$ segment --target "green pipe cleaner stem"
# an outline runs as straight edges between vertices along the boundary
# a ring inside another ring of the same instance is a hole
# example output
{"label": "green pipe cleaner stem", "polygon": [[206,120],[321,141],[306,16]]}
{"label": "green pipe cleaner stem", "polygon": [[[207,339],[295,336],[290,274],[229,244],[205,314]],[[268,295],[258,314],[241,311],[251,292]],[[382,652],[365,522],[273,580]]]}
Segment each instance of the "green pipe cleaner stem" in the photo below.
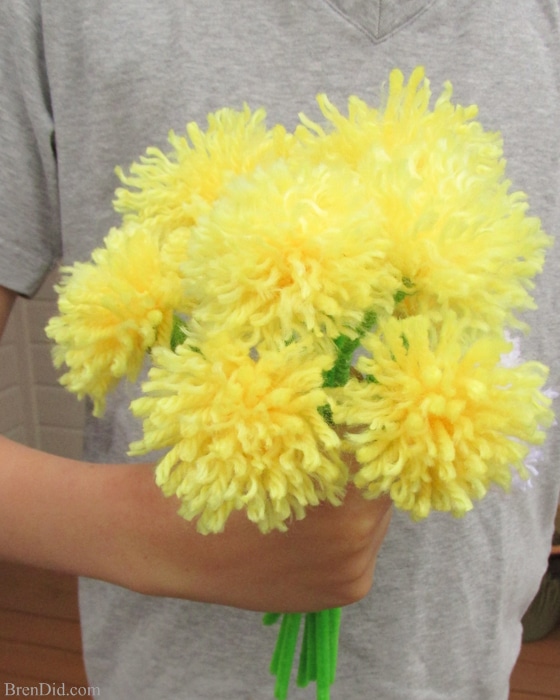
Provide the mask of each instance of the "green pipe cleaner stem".
{"label": "green pipe cleaner stem", "polygon": [[274,624],[281,618],[282,614],[280,613],[264,613],[262,621],[265,626],[270,626]]}
{"label": "green pipe cleaner stem", "polygon": [[356,336],[352,337],[342,334],[335,339],[334,343],[337,349],[337,357],[333,366],[330,370],[323,372],[323,386],[328,387],[344,386],[348,381],[350,374],[352,358],[355,351],[360,345],[361,340],[366,333],[374,326],[377,320],[376,312],[370,311],[365,314],[361,324],[356,329]]}
{"label": "green pipe cleaner stem", "polygon": [[331,638],[332,630],[330,622],[330,610],[325,610],[316,614],[317,636],[316,652],[317,656],[317,700],[329,700],[330,694],[330,688],[334,674],[333,671],[333,661],[331,653],[332,647]]}
{"label": "green pipe cleaner stem", "polygon": [[322,687],[331,685],[333,683],[336,669],[336,658],[333,657],[333,649],[337,648],[333,638],[334,628],[331,621],[331,610],[329,609],[317,614],[318,643],[317,646],[317,666],[321,665],[322,669],[318,674],[317,683]]}
{"label": "green pipe cleaner stem", "polygon": [[315,648],[316,640],[315,613],[309,613],[305,615],[304,633],[300,655],[297,679],[297,685],[300,687],[306,687],[310,682],[315,681],[317,676]]}
{"label": "green pipe cleaner stem", "polygon": [[[312,682],[316,682],[316,700],[330,700],[330,687],[335,681],[338,651],[338,642],[341,614],[341,608],[335,608],[318,612],[305,614],[303,636],[300,653],[296,683],[298,687],[305,687]],[[263,624],[272,625],[281,618],[281,624],[270,668],[271,673],[276,677],[274,696],[278,700],[287,700],[290,681],[299,634],[302,614],[296,613],[283,614],[269,613],[263,617]]]}
{"label": "green pipe cleaner stem", "polygon": [[173,351],[186,340],[187,335],[185,322],[177,315],[173,315],[173,323],[171,333],[170,342],[170,346]]}
{"label": "green pipe cleaner stem", "polygon": [[339,606],[338,608],[329,609],[330,620],[331,660],[331,685],[335,681],[337,665],[340,630],[342,610]]}
{"label": "green pipe cleaner stem", "polygon": [[301,613],[291,613],[283,615],[280,630],[270,668],[271,673],[276,676],[275,693],[276,700],[287,700],[290,680],[294,657],[298,639],[301,619]]}

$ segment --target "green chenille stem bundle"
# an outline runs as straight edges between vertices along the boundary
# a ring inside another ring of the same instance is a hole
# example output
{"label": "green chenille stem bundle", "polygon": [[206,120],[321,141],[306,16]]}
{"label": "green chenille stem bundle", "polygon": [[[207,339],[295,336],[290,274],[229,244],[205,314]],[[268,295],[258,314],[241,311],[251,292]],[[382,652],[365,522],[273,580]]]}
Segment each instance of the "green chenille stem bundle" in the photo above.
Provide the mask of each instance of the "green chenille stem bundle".
{"label": "green chenille stem bundle", "polygon": [[[304,614],[304,628],[296,683],[298,687],[305,687],[311,682],[316,682],[316,700],[330,700],[330,687],[334,682],[336,673],[341,612],[340,607]],[[287,700],[290,681],[300,631],[302,613],[267,613],[263,619],[263,624],[272,625],[281,618],[280,628],[270,667],[271,674],[276,677],[275,692],[275,700]],[[366,314],[362,323],[357,330],[357,337],[351,338],[343,334],[334,341],[337,348],[337,360],[329,371],[324,373],[324,386],[335,387],[345,385],[350,376],[352,356],[360,344],[361,337],[376,323],[376,315],[372,312]],[[332,423],[332,418],[329,405],[319,408],[325,420]]]}
{"label": "green chenille stem bundle", "polygon": [[[311,681],[316,683],[316,700],[330,700],[330,688],[335,679],[338,653],[338,643],[341,614],[341,608],[334,608],[304,615],[304,627],[296,682],[298,687],[306,687]],[[275,696],[276,700],[287,700],[294,659],[300,632],[302,613],[279,614],[271,613],[264,616],[263,621],[264,625],[270,625],[282,618],[276,645],[270,667],[271,673],[276,677]]]}

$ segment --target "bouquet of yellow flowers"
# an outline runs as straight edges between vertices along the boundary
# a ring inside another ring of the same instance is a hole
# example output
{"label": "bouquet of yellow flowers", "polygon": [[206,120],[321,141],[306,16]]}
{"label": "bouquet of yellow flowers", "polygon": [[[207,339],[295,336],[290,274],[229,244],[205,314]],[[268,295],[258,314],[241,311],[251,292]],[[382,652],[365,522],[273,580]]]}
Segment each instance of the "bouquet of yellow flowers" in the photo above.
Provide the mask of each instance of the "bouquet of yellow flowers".
{"label": "bouquet of yellow flowers", "polygon": [[[369,499],[388,493],[395,505],[421,520],[434,509],[462,516],[495,484],[508,489],[514,473],[528,477],[525,459],[552,420],[550,401],[543,389],[548,370],[537,362],[509,362],[511,332],[525,330],[519,314],[535,306],[530,292],[551,241],[528,211],[527,200],[506,178],[501,134],[486,131],[477,120],[477,107],[454,105],[448,83],[431,108],[431,90],[422,68],[415,69],[406,84],[400,71],[391,72],[385,102],[378,110],[351,96],[345,116],[322,94],[317,99],[326,123],[321,126],[303,115],[293,133],[278,125],[268,129],[264,109],[222,109],[210,115],[206,131],[191,122],[185,136],[169,134],[170,154],[152,147],[128,172],[118,171],[123,186],[116,191],[115,208],[123,217],[88,261],[65,269],[59,292],[59,315],[50,321],[46,332],[55,342],[54,363],[68,366],[61,383],[81,397],[90,395],[97,415],[103,412],[105,396],[123,377],[135,381],[148,353],[152,366],[141,396],[130,407],[143,422],[143,438],[130,446],[134,456],[163,448],[167,451],[156,467],[156,479],[163,492],[181,499],[180,515],[196,522],[201,533],[220,533],[232,511],[243,510],[261,531],[281,530],[321,501],[339,505],[351,482]],[[334,675],[340,610],[306,616],[298,683],[317,681],[318,698],[327,698]],[[286,698],[300,621],[298,615],[285,615],[273,661],[277,698]],[[351,474],[341,453],[353,453],[358,468]]]}

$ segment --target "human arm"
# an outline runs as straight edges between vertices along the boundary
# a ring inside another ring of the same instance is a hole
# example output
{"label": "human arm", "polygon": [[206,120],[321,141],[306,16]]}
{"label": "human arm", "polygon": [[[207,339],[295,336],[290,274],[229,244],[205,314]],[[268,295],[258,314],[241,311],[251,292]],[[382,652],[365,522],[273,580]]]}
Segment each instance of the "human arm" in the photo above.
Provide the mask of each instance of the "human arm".
{"label": "human arm", "polygon": [[[186,598],[259,610],[312,610],[352,603],[367,593],[371,584],[376,556],[391,515],[388,501],[365,502],[359,494],[350,493],[344,507],[321,506],[311,510],[305,519],[292,524],[288,532],[263,535],[241,513],[231,517],[223,534],[203,536],[176,514],[178,501],[164,498],[154,481],[152,465],[127,464],[117,465],[90,464],[46,454],[0,437],[0,557],[109,581],[143,593]],[[0,307],[4,321],[15,295],[0,287]]]}
{"label": "human arm", "polygon": [[258,610],[312,610],[352,603],[364,596],[371,587],[375,558],[391,516],[388,501],[365,502],[359,494],[351,493],[343,507],[320,506],[312,510],[304,520],[292,524],[288,532],[263,535],[240,513],[231,518],[223,534],[203,536],[197,533],[195,527],[176,515],[177,502],[164,498],[154,483],[152,465],[110,465],[88,464],[48,455],[0,437],[0,551],[4,557],[57,570],[106,580],[147,594],[179,597]]}

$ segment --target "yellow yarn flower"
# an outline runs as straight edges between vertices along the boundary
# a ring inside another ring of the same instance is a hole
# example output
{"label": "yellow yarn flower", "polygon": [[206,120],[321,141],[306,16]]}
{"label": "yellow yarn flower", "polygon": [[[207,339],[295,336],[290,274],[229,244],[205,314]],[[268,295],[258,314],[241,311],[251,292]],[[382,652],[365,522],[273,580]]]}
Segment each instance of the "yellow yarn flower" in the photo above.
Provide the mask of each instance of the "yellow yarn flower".
{"label": "yellow yarn flower", "polygon": [[373,498],[388,492],[397,507],[411,512],[413,519],[425,518],[433,508],[461,516],[472,507],[472,500],[482,498],[492,483],[508,489],[513,468],[526,478],[527,474],[523,461],[531,444],[539,444],[544,438],[543,427],[551,423],[550,401],[540,390],[547,376],[547,368],[537,363],[527,363],[514,367],[504,367],[499,360],[511,349],[508,343],[496,337],[483,338],[465,347],[461,325],[454,315],[448,315],[438,333],[423,316],[401,320],[391,318],[362,342],[372,356],[360,358],[356,368],[366,377],[364,382],[352,377],[345,387],[332,391],[338,401],[332,412],[336,421],[350,426],[348,441],[361,465],[355,477],[355,484]]}
{"label": "yellow yarn flower", "polygon": [[535,306],[530,294],[533,276],[541,271],[545,250],[553,240],[543,233],[538,219],[526,215],[527,203],[523,192],[509,192],[510,184],[505,178],[501,134],[487,131],[475,119],[478,108],[456,106],[451,103],[452,89],[449,82],[430,110],[431,90],[422,68],[416,68],[406,86],[401,71],[393,71],[390,76],[388,97],[384,109],[375,110],[354,96],[348,101],[348,117],[342,116],[323,94],[318,103],[333,129],[326,131],[303,117],[304,124],[295,132],[314,160],[330,163],[346,162],[357,172],[379,212],[380,221],[393,245],[386,256],[409,286],[408,293],[398,313],[402,315],[424,314],[440,321],[449,309],[483,332],[507,324],[522,326],[514,314]]}
{"label": "yellow yarn flower", "polygon": [[154,366],[143,389],[146,395],[132,403],[133,412],[144,419],[144,438],[130,447],[133,454],[142,454],[154,449],[171,448],[157,466],[156,480],[166,495],[176,495],[182,502],[179,513],[189,520],[197,518],[197,528],[204,533],[221,531],[232,510],[246,509],[247,517],[264,532],[274,529],[284,530],[290,517],[303,518],[306,507],[326,501],[337,505],[343,495],[347,479],[346,468],[339,455],[340,441],[335,431],[324,421],[317,409],[328,402],[322,383],[322,371],[332,364],[332,355],[318,355],[296,342],[279,350],[264,351],[254,360],[246,345],[224,335],[196,349],[191,348],[189,339],[174,352],[158,347],[153,353]]}
{"label": "yellow yarn flower", "polygon": [[266,115],[264,108],[252,112],[246,104],[241,111],[225,108],[209,115],[207,131],[203,131],[195,122],[187,124],[185,137],[171,131],[167,139],[172,149],[169,155],[154,147],[149,148],[139,162],[132,164],[128,175],[118,167],[117,173],[125,187],[117,189],[114,204],[116,211],[122,214],[125,222],[150,223],[167,232],[183,227],[190,227],[202,213],[208,211],[220,194],[224,184],[233,177],[250,172],[258,165],[263,165],[289,153],[293,137],[279,124],[268,130],[265,123]]}
{"label": "yellow yarn flower", "polygon": [[389,242],[380,227],[378,212],[356,175],[347,167],[312,166],[295,158],[292,162],[280,161],[247,177],[232,180],[224,190],[224,195],[192,231],[189,257],[183,268],[190,295],[200,297],[194,317],[207,328],[228,328],[230,333],[252,338],[253,343],[265,341],[273,344],[312,332],[317,340],[349,334],[362,322],[365,312],[372,310],[382,315],[392,314],[395,293],[401,285],[401,279],[386,258]]}
{"label": "yellow yarn flower", "polygon": [[169,344],[174,312],[185,309],[180,277],[162,262],[159,236],[152,230],[128,225],[122,229],[112,229],[105,240],[105,246],[94,251],[91,261],[64,268],[61,283],[57,288],[59,315],[50,320],[46,329],[47,336],[54,341],[53,356],[56,367],[67,365],[68,370],[61,378],[61,383],[81,398],[88,394],[94,402],[94,415],[102,415],[104,408],[106,394],[125,376],[131,381],[136,379],[146,356],[146,351],[157,343]]}

